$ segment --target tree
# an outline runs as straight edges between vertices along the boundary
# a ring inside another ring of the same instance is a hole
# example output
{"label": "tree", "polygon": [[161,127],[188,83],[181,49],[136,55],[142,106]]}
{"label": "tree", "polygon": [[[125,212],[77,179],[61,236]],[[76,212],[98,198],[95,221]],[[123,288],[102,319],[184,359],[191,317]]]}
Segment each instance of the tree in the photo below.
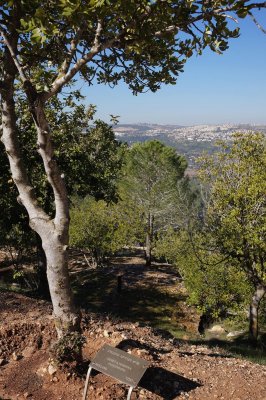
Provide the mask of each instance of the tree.
{"label": "tree", "polygon": [[[230,259],[219,252],[218,248],[211,248],[212,238],[201,232],[199,228],[194,231],[192,236],[190,231],[183,228],[179,231],[175,231],[170,228],[167,232],[160,236],[156,243],[155,254],[160,257],[163,257],[175,265],[183,280],[186,289],[189,295],[189,303],[197,307],[201,314],[201,321],[211,321],[216,318],[225,316],[233,312],[238,314],[242,314],[247,302],[247,298],[251,292],[251,288],[247,278],[239,266]],[[199,331],[203,332],[199,324]]]}
{"label": "tree", "polygon": [[[236,13],[240,18],[250,13],[255,9],[265,8],[265,3],[250,3],[246,1],[219,1],[208,4],[204,1],[190,2],[155,0],[124,1],[104,0],[66,0],[36,1],[9,0],[1,2],[0,15],[0,51],[1,63],[0,80],[2,123],[3,130],[2,139],[9,159],[12,176],[19,193],[19,200],[27,210],[30,226],[41,238],[47,261],[47,271],[57,330],[59,336],[78,327],[79,317],[72,300],[67,267],[67,258],[69,219],[69,205],[65,181],[58,167],[54,153],[51,137],[52,133],[46,109],[48,100],[57,95],[79,72],[90,85],[96,80],[100,83],[114,85],[123,79],[136,94],[147,88],[155,92],[162,83],[173,84],[187,59],[195,51],[199,53],[207,46],[218,52],[223,52],[228,46],[228,38],[238,36],[238,30],[228,28],[228,22]],[[27,172],[18,139],[18,131],[14,98],[19,89],[26,95],[28,106],[36,128],[37,151],[41,157],[46,175],[54,197],[55,212],[52,217],[46,213],[39,202]]]}
{"label": "tree", "polygon": [[97,201],[91,197],[87,197],[82,200],[76,200],[70,211],[71,218],[70,231],[70,245],[80,248],[85,248],[89,250],[91,258],[96,265],[98,265],[102,263],[105,256],[116,250],[115,242],[113,239],[117,227],[114,220],[111,206],[108,207],[108,205],[104,200]]}
{"label": "tree", "polygon": [[206,212],[206,229],[220,253],[230,258],[234,264],[238,265],[245,274],[249,282],[253,287],[253,293],[250,303],[250,309],[249,318],[250,322],[249,331],[251,339],[256,340],[258,336],[258,312],[261,301],[266,291],[266,276],[265,272],[266,250],[266,160],[265,137],[261,133],[234,134],[232,143],[220,143],[221,150],[212,156],[202,159],[201,176],[210,186],[210,196]]}
{"label": "tree", "polygon": [[[98,199],[103,199],[107,201],[116,200],[116,179],[122,164],[122,155],[124,146],[116,140],[112,127],[100,120],[92,121],[90,119],[92,112],[80,104],[76,104],[72,96],[65,95],[59,99],[55,98],[48,106],[46,111],[49,116],[50,126],[53,131],[53,143],[56,159],[61,170],[65,177],[65,182],[69,196],[75,195],[80,196],[91,195]],[[0,184],[0,206],[6,211],[0,215],[1,237],[0,245],[11,246],[29,251],[29,247],[37,246],[38,262],[38,289],[40,294],[49,296],[48,286],[46,276],[46,261],[37,235],[28,227],[28,217],[22,206],[17,204],[18,193],[10,173],[8,160],[2,144],[0,144],[0,155],[1,159],[0,168],[1,179]],[[34,125],[24,98],[19,96],[16,100],[16,106],[18,121],[18,138],[22,146],[22,151],[30,181],[34,185],[37,198],[46,213],[52,217],[54,210],[54,203],[51,188],[47,181],[46,176],[36,149]],[[80,99],[80,94],[75,92],[76,99]],[[67,112],[61,110],[67,107]]]}
{"label": "tree", "polygon": [[135,212],[134,217],[128,215],[128,205],[121,200],[116,203],[107,203],[103,200],[97,201],[93,198],[88,196],[84,200],[77,199],[70,210],[71,219],[70,228],[70,244],[76,247],[88,249],[92,260],[97,266],[103,263],[105,256],[109,256],[120,250],[126,245],[130,245],[136,242],[140,223]]}
{"label": "tree", "polygon": [[[91,195],[97,199],[103,199],[111,201],[116,199],[116,178],[122,164],[122,153],[125,146],[116,140],[112,127],[101,120],[92,120],[92,105],[87,111],[83,104],[76,104],[71,95],[64,95],[64,98],[55,98],[47,105],[46,112],[49,117],[49,123],[53,133],[53,144],[56,160],[64,177],[69,196],[75,194],[79,196]],[[39,201],[47,213],[51,214],[54,210],[52,191],[46,177],[36,146],[35,130],[34,123],[28,109],[28,105],[23,97],[16,97],[16,108],[18,131],[18,137],[22,150],[22,156],[25,161],[30,180],[35,188]],[[0,144],[1,165],[0,170],[2,178],[0,186],[3,189],[1,199],[8,195],[7,187],[12,188],[14,192],[13,198],[18,195],[15,185],[12,181],[7,156],[4,151],[4,146]],[[75,96],[78,100],[84,98],[75,90]],[[12,204],[11,193],[7,201]]]}
{"label": "tree", "polygon": [[130,205],[143,214],[144,223],[146,227],[145,231],[146,237],[146,264],[150,266],[154,236],[158,230],[168,224],[173,210],[173,202],[177,189],[178,181],[183,177],[187,164],[186,160],[181,156],[177,155],[175,149],[165,145],[156,140],[134,144],[127,154],[120,187],[120,195],[123,201]]}

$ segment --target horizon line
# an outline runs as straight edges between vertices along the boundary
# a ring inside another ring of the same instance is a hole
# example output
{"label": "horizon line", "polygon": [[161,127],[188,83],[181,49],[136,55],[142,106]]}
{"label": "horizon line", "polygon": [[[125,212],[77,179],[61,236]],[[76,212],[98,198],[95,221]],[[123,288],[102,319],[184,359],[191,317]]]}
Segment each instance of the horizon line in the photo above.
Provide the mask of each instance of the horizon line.
{"label": "horizon line", "polygon": [[236,126],[266,126],[266,122],[262,123],[239,123],[241,122],[235,123],[230,122],[222,123],[198,123],[190,124],[170,123],[164,123],[144,122],[118,122],[117,126],[118,125],[143,125],[172,126],[186,127],[201,126],[223,126],[227,125]]}

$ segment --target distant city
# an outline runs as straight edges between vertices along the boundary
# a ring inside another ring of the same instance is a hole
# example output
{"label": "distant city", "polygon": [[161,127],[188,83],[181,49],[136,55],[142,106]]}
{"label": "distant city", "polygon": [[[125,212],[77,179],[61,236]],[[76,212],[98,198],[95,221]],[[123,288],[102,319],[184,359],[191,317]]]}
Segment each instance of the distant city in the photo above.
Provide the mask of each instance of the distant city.
{"label": "distant city", "polygon": [[179,153],[185,156],[188,160],[189,168],[194,169],[195,167],[195,159],[201,155],[204,151],[210,153],[215,150],[215,143],[220,140],[230,140],[234,132],[240,132],[259,131],[266,134],[266,125],[237,124],[203,125],[188,126],[170,125],[163,125],[144,123],[137,124],[120,124],[115,127],[115,132],[117,139],[124,141],[130,144],[148,140],[157,139],[168,145],[175,147]]}

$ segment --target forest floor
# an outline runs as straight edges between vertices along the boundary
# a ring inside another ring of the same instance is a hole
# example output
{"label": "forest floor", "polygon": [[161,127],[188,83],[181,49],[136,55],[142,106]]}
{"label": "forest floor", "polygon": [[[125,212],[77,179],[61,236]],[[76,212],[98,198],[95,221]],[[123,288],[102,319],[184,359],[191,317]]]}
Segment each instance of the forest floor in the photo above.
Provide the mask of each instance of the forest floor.
{"label": "forest floor", "polygon": [[[53,324],[51,306],[49,302],[31,298],[21,294],[7,291],[0,291],[0,400],[61,400],[81,400],[84,387],[86,372],[89,362],[105,343],[120,348],[149,362],[149,367],[141,380],[138,388],[134,389],[131,399],[202,400],[266,400],[266,367],[234,356],[224,348],[209,342],[193,342],[189,339],[192,331],[196,335],[199,317],[192,308],[187,319],[186,295],[176,271],[163,264],[146,268],[141,257],[119,257],[112,260],[109,266],[96,271],[85,266],[81,260],[74,257],[70,269],[76,298],[83,309],[82,328],[86,341],[83,352],[84,363],[82,367],[74,372],[69,370],[64,371],[50,365],[50,348],[56,336]],[[100,373],[94,373],[90,380],[87,400],[121,400],[126,398],[128,387]],[[177,340],[172,334],[157,327],[166,329],[171,319],[173,323],[172,333],[182,330]],[[117,276],[122,276],[122,291],[117,292]]]}

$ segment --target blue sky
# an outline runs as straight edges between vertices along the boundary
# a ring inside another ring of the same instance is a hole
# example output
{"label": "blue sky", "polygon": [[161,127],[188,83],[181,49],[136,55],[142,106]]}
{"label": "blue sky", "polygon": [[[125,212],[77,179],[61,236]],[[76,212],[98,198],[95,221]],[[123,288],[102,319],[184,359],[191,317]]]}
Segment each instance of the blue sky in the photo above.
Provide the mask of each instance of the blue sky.
{"label": "blue sky", "polygon": [[[266,124],[266,35],[259,30],[250,19],[239,20],[241,31],[240,38],[231,40],[229,49],[222,56],[207,50],[200,56],[194,56],[187,62],[183,73],[179,76],[176,86],[163,86],[157,93],[149,93],[133,96],[127,86],[121,83],[113,89],[102,85],[97,85],[81,90],[86,97],[86,103],[97,104],[97,117],[109,121],[109,114],[120,115],[120,123],[135,123],[142,122],[164,124],[192,125],[199,124],[245,123],[258,124]],[[266,28],[266,12],[262,11],[258,19],[260,23]]]}

